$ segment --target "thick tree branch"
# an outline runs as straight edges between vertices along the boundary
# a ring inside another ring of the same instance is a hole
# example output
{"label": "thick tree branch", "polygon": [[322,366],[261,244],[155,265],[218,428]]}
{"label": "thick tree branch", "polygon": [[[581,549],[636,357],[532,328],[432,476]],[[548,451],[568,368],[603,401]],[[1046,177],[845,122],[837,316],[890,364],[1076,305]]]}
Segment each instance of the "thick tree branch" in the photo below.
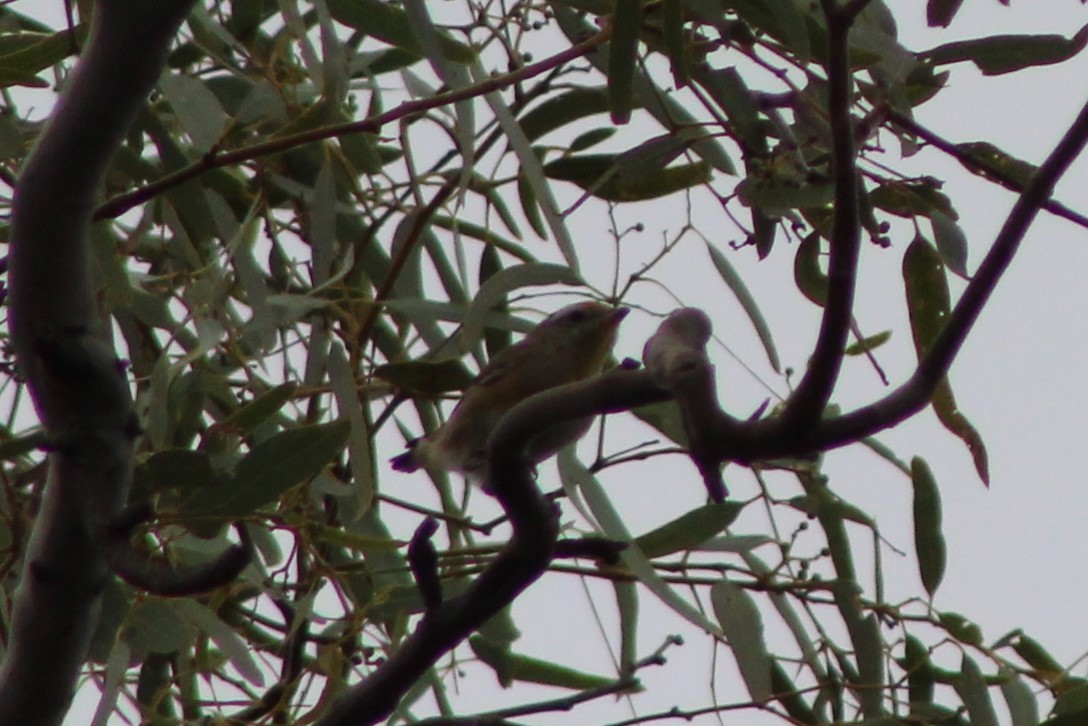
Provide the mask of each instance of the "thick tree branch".
{"label": "thick tree branch", "polygon": [[87,239],[94,204],[104,169],[136,112],[160,74],[169,44],[193,3],[189,0],[102,0],[95,6],[90,41],[18,181],[14,199],[10,264],[10,330],[15,351],[52,448],[47,485],[27,551],[15,599],[10,637],[0,671],[0,723],[59,724],[70,702],[98,614],[101,589],[108,575],[100,529],[120,511],[128,492],[135,427],[127,384],[99,316],[89,274]]}
{"label": "thick tree branch", "polygon": [[795,431],[809,430],[820,418],[832,394],[840,369],[851,322],[861,238],[859,216],[858,181],[854,132],[850,114],[852,79],[848,50],[848,35],[854,16],[864,7],[864,3],[851,3],[847,9],[837,8],[835,0],[823,0],[827,22],[829,51],[826,66],[828,85],[828,109],[832,138],[832,170],[834,186],[834,213],[829,252],[828,293],[818,337],[809,367],[782,414],[783,427]]}

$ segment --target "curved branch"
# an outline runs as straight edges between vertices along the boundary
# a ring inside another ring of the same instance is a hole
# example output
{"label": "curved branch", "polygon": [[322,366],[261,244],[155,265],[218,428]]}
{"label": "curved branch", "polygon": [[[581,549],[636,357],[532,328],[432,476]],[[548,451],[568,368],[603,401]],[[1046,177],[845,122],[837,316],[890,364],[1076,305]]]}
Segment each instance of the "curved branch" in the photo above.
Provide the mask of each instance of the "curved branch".
{"label": "curved branch", "polygon": [[554,388],[528,398],[505,415],[491,436],[488,449],[488,485],[509,516],[514,534],[495,559],[462,595],[441,602],[424,614],[414,632],[369,677],[343,694],[317,723],[321,726],[357,726],[381,722],[394,710],[401,697],[441,658],[507,605],[544,573],[555,555],[559,530],[557,511],[536,485],[526,450],[533,437],[550,426],[604,412],[613,412],[666,399],[668,395],[645,372],[616,370],[591,380]]}
{"label": "curved branch", "polygon": [[27,550],[13,608],[11,633],[0,671],[0,723],[59,724],[71,699],[97,618],[102,587],[109,573],[100,540],[100,525],[113,519],[126,498],[132,469],[132,441],[136,434],[128,387],[101,320],[90,281],[87,240],[95,199],[105,167],[161,71],[169,44],[193,3],[189,0],[101,0],[95,5],[90,40],[18,181],[14,199],[10,263],[10,329],[14,348],[50,443],[49,478]]}
{"label": "curved branch", "polygon": [[850,114],[852,77],[848,51],[848,37],[853,18],[866,4],[854,2],[843,8],[838,8],[835,0],[824,0],[823,4],[828,27],[828,57],[826,67],[828,83],[828,109],[832,138],[832,170],[834,185],[834,215],[829,250],[828,293],[817,341],[808,369],[782,413],[782,425],[787,429],[799,432],[810,429],[820,418],[831,396],[840,371],[852,316],[860,249],[859,195],[854,132]]}

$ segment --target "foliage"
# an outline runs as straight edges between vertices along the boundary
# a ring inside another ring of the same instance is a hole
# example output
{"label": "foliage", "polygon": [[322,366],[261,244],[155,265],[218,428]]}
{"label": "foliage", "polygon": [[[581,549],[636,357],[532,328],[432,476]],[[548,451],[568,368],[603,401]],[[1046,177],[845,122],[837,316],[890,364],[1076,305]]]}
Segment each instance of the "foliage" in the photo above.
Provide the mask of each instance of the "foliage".
{"label": "foliage", "polygon": [[[158,724],[207,717],[290,722],[320,717],[335,694],[376,670],[412,630],[425,602],[409,571],[407,545],[422,513],[441,520],[444,540],[436,558],[443,591],[456,594],[492,560],[505,534],[488,498],[438,474],[427,493],[401,485],[384,461],[407,436],[434,429],[476,369],[562,295],[590,295],[659,312],[688,297],[685,274],[706,258],[730,293],[715,299],[744,310],[766,355],[760,369],[785,377],[772,327],[759,308],[763,293],[734,267],[738,256],[794,256],[795,286],[817,306],[832,308],[843,283],[823,262],[836,240],[837,152],[829,3],[713,0],[445,3],[321,0],[311,4],[239,0],[203,3],[192,13],[168,60],[170,68],[111,164],[91,241],[95,287],[128,362],[142,427],[132,499],[154,502],[142,544],[185,564],[223,548],[231,521],[243,521],[260,555],[236,583],[199,597],[158,599],[112,579],[85,671],[102,690],[103,706]],[[817,456],[762,459],[732,477],[754,479],[760,493],[749,501],[688,505],[633,534],[615,477],[629,477],[687,442],[675,405],[659,404],[635,412],[667,444],[631,449],[612,441],[590,464],[565,451],[559,465],[567,531],[631,543],[617,562],[555,563],[553,568],[611,584],[621,635],[614,674],[589,673],[576,650],[561,663],[518,652],[518,629],[558,627],[501,613],[409,690],[397,712],[446,714],[456,673],[472,657],[493,670],[504,686],[539,682],[575,691],[564,706],[621,692],[636,694],[640,670],[664,658],[640,641],[639,599],[656,597],[681,620],[729,647],[743,684],[705,712],[744,705],[794,723],[996,723],[994,703],[1002,700],[1016,724],[1038,723],[1037,689],[1051,692],[1059,716],[1081,713],[1085,686],[1022,632],[988,642],[971,619],[933,606],[946,561],[938,484],[920,456],[907,463],[872,439],[834,442],[873,447],[911,481],[919,595],[888,603],[856,564],[883,549],[873,517],[838,494]],[[898,172],[899,157],[931,143],[985,178],[1022,190],[1036,171],[993,145],[956,146],[917,125],[911,111],[942,92],[957,62],[997,75],[1064,60],[1083,50],[1088,35],[984,38],[915,51],[899,43],[890,2],[843,3],[858,12],[848,37],[850,133],[857,146],[856,212],[867,244],[903,258],[903,296],[918,357],[930,354],[953,313],[948,277],[969,278],[966,238],[939,179]],[[85,28],[49,27],[15,2],[1,14],[0,81],[10,91],[0,127],[4,179],[13,180],[43,122],[27,119],[18,87],[44,88],[66,77]],[[5,597],[10,598],[44,479],[41,437],[9,358],[3,398]],[[969,448],[982,481],[988,477],[984,443],[942,379],[931,399],[941,422]],[[666,240],[652,252],[616,220],[635,202]],[[863,333],[854,322],[849,355],[872,355],[889,335]],[[931,25],[947,26],[960,3],[930,1]],[[591,208],[612,221],[606,235],[585,223]],[[527,690],[517,692],[526,712],[550,710]],[[761,507],[768,515],[760,527],[739,515]],[[1047,209],[1074,219],[1076,214],[1047,199]]]}

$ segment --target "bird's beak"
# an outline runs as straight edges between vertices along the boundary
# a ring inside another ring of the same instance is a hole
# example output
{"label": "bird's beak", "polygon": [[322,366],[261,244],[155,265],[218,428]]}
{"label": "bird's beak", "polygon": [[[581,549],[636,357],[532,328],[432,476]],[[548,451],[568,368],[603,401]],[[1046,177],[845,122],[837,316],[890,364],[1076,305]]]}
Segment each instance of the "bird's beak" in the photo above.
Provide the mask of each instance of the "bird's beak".
{"label": "bird's beak", "polygon": [[612,311],[608,320],[609,324],[613,326],[618,326],[630,311],[630,308],[621,306],[616,308]]}

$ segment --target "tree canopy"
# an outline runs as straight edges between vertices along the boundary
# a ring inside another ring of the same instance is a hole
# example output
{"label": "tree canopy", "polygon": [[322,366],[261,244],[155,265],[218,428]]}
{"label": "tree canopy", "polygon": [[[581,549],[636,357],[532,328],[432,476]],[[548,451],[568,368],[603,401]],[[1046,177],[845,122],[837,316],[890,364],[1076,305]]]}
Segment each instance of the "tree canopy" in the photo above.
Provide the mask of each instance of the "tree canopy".
{"label": "tree canopy", "polygon": [[[729,662],[700,705],[685,699],[675,716],[695,718],[745,709],[780,723],[999,723],[1079,723],[1088,687],[1023,631],[988,640],[970,615],[939,609],[946,550],[940,487],[922,451],[894,452],[878,436],[928,408],[969,454],[981,484],[990,480],[986,442],[956,400],[948,372],[1033,221],[1042,213],[1088,228],[1088,218],[1054,198],[1054,188],[1088,141],[1088,106],[1037,165],[986,141],[951,139],[917,121],[914,109],[956,89],[949,81],[964,66],[994,77],[1067,62],[1088,44],[1088,26],[1070,35],[1005,35],[942,41],[962,2],[928,0],[932,47],[908,48],[898,36],[895,4],[876,0],[560,0],[544,2],[86,0],[60,21],[15,3],[0,9],[0,176],[7,185],[8,286],[0,454],[3,463],[0,723],[60,723],[75,692],[100,692],[95,722],[234,723],[520,722],[615,700],[614,723],[664,718],[640,707],[643,673],[667,665],[676,643],[639,617],[653,603]],[[631,308],[617,362],[600,376],[536,393],[503,416],[487,445],[486,493],[443,471],[401,475],[386,462],[409,439],[437,429],[479,370],[547,313],[586,297]],[[881,552],[898,551],[824,467],[824,452],[869,449],[911,486],[915,583],[886,598]],[[921,151],[936,151],[1017,199],[994,240],[970,250],[953,195],[935,174],[907,171]],[[561,621],[568,594],[556,595],[551,618],[510,607],[535,582],[545,594],[571,574],[588,583],[614,646],[593,657]],[[537,472],[525,452],[537,432],[598,413],[606,422]],[[463,673],[483,670],[510,691],[485,712],[464,712],[454,696]],[[900,283],[877,303],[855,294],[874,255],[901,265]],[[725,374],[733,331],[755,343],[739,358],[756,384],[739,392]],[[518,646],[530,629],[569,644],[566,658],[538,658]],[[660,477],[671,501],[648,509],[625,491]],[[882,382],[864,402],[840,400],[845,380],[865,375]],[[876,303],[907,310],[900,328],[869,330]],[[766,310],[781,289],[796,290],[786,330]],[[887,373],[881,360],[889,348],[911,360]],[[787,334],[807,346],[800,356],[779,346]]]}

